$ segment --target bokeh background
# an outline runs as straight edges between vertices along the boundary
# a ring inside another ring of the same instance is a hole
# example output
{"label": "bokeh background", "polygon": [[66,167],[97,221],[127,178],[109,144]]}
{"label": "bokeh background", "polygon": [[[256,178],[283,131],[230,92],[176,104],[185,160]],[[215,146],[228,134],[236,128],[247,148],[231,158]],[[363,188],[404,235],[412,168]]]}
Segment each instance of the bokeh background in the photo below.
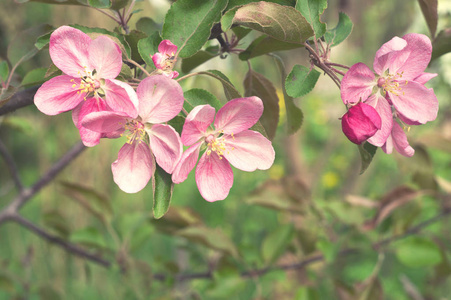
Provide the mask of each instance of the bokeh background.
{"label": "bokeh background", "polygon": [[[432,191],[442,194],[451,194],[451,121],[450,117],[451,53],[432,62],[428,71],[440,74],[427,85],[434,88],[440,103],[439,116],[435,122],[411,129],[407,137],[417,152],[412,158],[384,154],[379,148],[369,169],[360,176],[360,157],[357,148],[342,135],[339,117],[345,112],[338,89],[328,77],[322,75],[314,91],[296,102],[304,113],[303,127],[296,135],[286,136],[284,106],[281,100],[280,120],[275,140],[276,160],[271,170],[248,173],[234,169],[234,185],[227,200],[209,203],[202,199],[197,189],[193,174],[183,183],[175,186],[170,212],[160,220],[152,219],[152,186],[136,194],[125,194],[113,183],[110,165],[115,159],[124,140],[102,140],[98,146],[85,151],[21,210],[22,215],[55,235],[81,245],[90,251],[116,262],[109,269],[79,258],[38,237],[16,223],[5,223],[0,228],[0,299],[451,299],[450,221],[445,218],[410,237],[375,250],[372,245],[385,238],[405,232],[410,227],[436,215],[449,204],[449,199],[432,196]],[[377,48],[393,37],[412,32],[428,34],[428,30],[417,1],[409,0],[332,0],[322,18],[331,28],[336,25],[339,11],[347,13],[355,25],[351,36],[332,51],[331,61],[348,65],[361,61],[371,66]],[[33,105],[0,117],[0,138],[12,155],[25,185],[30,186],[60,157],[80,140],[69,113],[53,116],[43,115]],[[96,10],[82,7],[33,3],[19,4],[10,0],[0,0],[0,59],[5,60],[8,45],[20,32],[44,23],[56,26],[73,24],[114,29],[115,23]],[[220,69],[242,93],[242,83],[249,66],[230,53],[225,59],[217,57],[195,70]],[[169,1],[149,0],[137,3],[137,12],[130,23],[132,30],[138,18],[149,17],[161,24],[170,5]],[[252,68],[263,74],[273,82],[282,101],[280,77],[274,59],[264,56],[250,60]],[[240,277],[239,273],[269,266],[295,264],[317,253],[323,253],[327,259],[292,270],[274,270],[263,275]],[[0,208],[5,207],[17,194],[4,162],[0,159]],[[48,50],[44,50],[19,67],[13,81],[18,84],[31,69],[51,66]],[[196,76],[181,82],[185,91],[193,87],[207,89],[219,98],[224,99],[221,85],[209,78]],[[394,202],[412,191],[419,192],[404,202],[373,228],[369,225],[383,203]],[[309,66],[307,51],[302,48],[278,53],[284,60],[288,73],[295,64]],[[439,30],[451,26],[451,2],[439,0]],[[175,274],[190,274],[211,272],[213,277],[179,281]],[[212,235],[192,237],[188,231],[206,227]],[[243,39],[242,48],[252,41],[256,34]],[[339,251],[350,247],[358,249],[345,255]],[[154,274],[166,274],[165,280],[161,280]]]}

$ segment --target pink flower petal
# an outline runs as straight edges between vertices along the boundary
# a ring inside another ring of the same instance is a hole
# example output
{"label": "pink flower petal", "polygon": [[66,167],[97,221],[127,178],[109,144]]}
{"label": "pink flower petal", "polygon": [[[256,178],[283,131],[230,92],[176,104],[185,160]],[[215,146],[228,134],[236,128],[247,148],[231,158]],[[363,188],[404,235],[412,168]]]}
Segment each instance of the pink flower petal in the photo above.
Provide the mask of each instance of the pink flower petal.
{"label": "pink flower petal", "polygon": [[162,54],[157,52],[151,57],[154,64],[156,68],[162,70],[165,66],[164,64],[165,58]]}
{"label": "pink flower petal", "polygon": [[264,170],[269,169],[273,164],[275,157],[275,152],[270,141],[264,137],[264,136],[257,132],[249,130],[245,130],[233,136],[227,135],[223,135],[226,142],[226,149],[224,153],[225,158],[235,167],[241,170],[251,172],[257,169]]}
{"label": "pink flower petal", "polygon": [[386,154],[391,154],[393,150],[393,139],[391,133],[390,135],[387,139],[385,143],[381,148]]}
{"label": "pink flower petal", "polygon": [[79,30],[68,26],[61,26],[52,33],[50,37],[49,51],[51,59],[56,66],[66,74],[71,76],[80,78],[86,74],[85,71],[92,71],[93,69],[89,61],[89,54],[88,50],[91,42],[92,42],[91,38],[86,34]]}
{"label": "pink flower petal", "polygon": [[86,128],[93,131],[101,133],[112,133],[121,130],[123,131],[128,118],[127,114],[111,111],[101,111],[97,112],[92,112],[86,115],[81,121],[81,125]]}
{"label": "pink flower petal", "polygon": [[121,70],[122,64],[122,53],[119,46],[106,36],[100,36],[91,42],[89,49],[89,60],[97,73],[97,78],[101,78],[112,79],[116,78],[119,74]]}
{"label": "pink flower petal", "polygon": [[343,115],[342,120],[342,128],[343,132],[350,141],[354,143],[359,145],[366,140],[374,135],[377,131],[381,129],[381,119],[377,111],[371,106],[363,102],[359,102],[359,103],[349,108],[349,110]]}
{"label": "pink flower petal", "polygon": [[180,160],[176,166],[172,174],[172,181],[175,183],[180,183],[186,180],[189,174],[196,164],[198,159],[200,150],[201,142],[192,146],[185,151],[182,155]]}
{"label": "pink flower petal", "polygon": [[165,56],[170,57],[174,56],[176,54],[177,50],[177,46],[172,43],[172,42],[168,40],[164,40],[159,44],[158,49],[159,53],[160,53]]}
{"label": "pink flower petal", "polygon": [[413,156],[415,151],[409,144],[405,132],[397,122],[394,122],[393,127],[393,129],[391,135],[391,140],[389,145],[384,145],[383,150],[389,155],[392,151],[393,146],[395,148],[397,152],[404,156],[409,157]]}
{"label": "pink flower petal", "polygon": [[250,128],[256,123],[257,123],[263,112],[264,107],[261,99],[254,96],[253,97],[241,98],[231,100],[224,105],[217,113],[214,123],[216,130],[223,130],[224,133],[229,134],[236,134]]}
{"label": "pink flower petal", "polygon": [[439,74],[435,73],[429,73],[423,72],[422,74],[413,79],[413,81],[424,85],[425,84],[430,80],[434,78]]}
{"label": "pink flower petal", "polygon": [[[55,115],[75,108],[83,99],[86,93],[81,93],[77,94],[76,88],[72,87],[75,83],[78,87],[81,80],[66,75],[62,75],[53,78],[43,84],[36,93],[34,99],[35,104],[40,111],[48,115]],[[72,78],[75,81],[71,82]]]}
{"label": "pink flower petal", "polygon": [[433,89],[426,88],[425,86],[413,81],[403,82],[399,81],[400,91],[391,92],[389,93],[391,101],[398,112],[411,121],[423,124],[429,121],[432,121],[436,119],[438,111],[438,101],[434,93]]}
{"label": "pink flower petal", "polygon": [[82,126],[82,121],[87,114],[94,112],[105,111],[107,108],[106,104],[104,100],[100,98],[89,98],[74,109],[72,114],[74,122],[79,131],[83,144],[88,147],[92,147],[98,144],[102,135],[101,133],[88,129]]}
{"label": "pink flower petal", "polygon": [[224,199],[228,196],[229,191],[233,184],[233,173],[229,163],[226,159],[220,159],[218,155],[213,151],[209,156],[206,151],[200,159],[195,173],[196,181],[199,191],[203,198],[208,201],[211,202]]}
{"label": "pink flower petal", "polygon": [[155,124],[147,131],[149,138],[149,144],[152,151],[156,159],[157,164],[162,168],[169,174],[171,174],[181,157],[183,150],[182,143],[179,135],[170,125]]}
{"label": "pink flower petal", "polygon": [[144,122],[153,124],[166,122],[170,120],[180,113],[184,103],[183,91],[181,87],[177,82],[162,75],[156,75],[145,78],[140,84],[137,89],[137,93],[139,101],[139,114]]}
{"label": "pink flower petal", "polygon": [[126,114],[132,118],[136,118],[138,115],[138,99],[136,94],[132,87],[125,83],[121,81],[113,79],[106,79],[104,84],[102,87],[105,93],[105,99],[108,106],[113,110],[118,112],[122,112]]}
{"label": "pink flower petal", "polygon": [[200,105],[193,108],[186,118],[181,135],[181,139],[184,145],[188,146],[193,144],[203,137],[204,137],[206,133],[209,126],[213,123],[215,114],[215,109],[209,105]]}
{"label": "pink flower petal", "polygon": [[389,41],[382,45],[380,49],[376,53],[375,58],[373,64],[374,69],[377,74],[381,75],[389,68],[393,61],[400,53],[399,51],[403,50],[407,45],[407,41],[403,39],[398,37],[394,37]]}
{"label": "pink flower petal", "polygon": [[375,77],[374,73],[369,69],[369,67],[362,63],[355,64],[348,70],[343,78],[341,85],[341,98],[345,104],[351,103],[355,103],[366,100],[372,92],[373,88],[376,84]]}
{"label": "pink flower petal", "polygon": [[141,143],[138,142],[130,144],[126,143],[120,150],[118,154],[118,158],[112,165],[112,171],[115,183],[125,192],[130,193],[135,193],[143,189],[147,184],[155,170],[155,166],[149,147],[146,143]]}
{"label": "pink flower petal", "polygon": [[387,100],[386,100],[379,92],[369,97],[365,103],[375,108],[379,115],[381,119],[381,129],[376,132],[372,137],[368,139],[368,142],[380,148],[385,143],[391,132],[393,124],[393,116],[392,112],[391,107]]}

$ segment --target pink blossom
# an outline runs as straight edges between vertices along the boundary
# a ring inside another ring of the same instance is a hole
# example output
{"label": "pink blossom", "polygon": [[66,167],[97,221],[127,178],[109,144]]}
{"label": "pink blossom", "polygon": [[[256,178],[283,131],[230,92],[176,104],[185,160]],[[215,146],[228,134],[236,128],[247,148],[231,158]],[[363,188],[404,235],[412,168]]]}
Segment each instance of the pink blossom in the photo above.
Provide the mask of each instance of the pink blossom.
{"label": "pink blossom", "polygon": [[265,170],[271,167],[275,157],[275,153],[270,141],[259,133],[248,129],[256,123],[262,115],[263,109],[262,101],[257,97],[232,99],[218,111],[215,118],[215,109],[209,105],[196,106],[187,116],[181,136],[182,141],[185,146],[191,146],[183,154],[172,175],[173,183],[179,183],[184,181],[197,162],[201,149],[205,148],[206,150],[199,160],[195,174],[197,186],[203,198],[210,201],[222,200],[226,198],[233,183],[233,174],[230,164],[241,170],[251,172],[257,169]]}
{"label": "pink blossom", "polygon": [[182,143],[179,135],[170,125],[162,124],[172,119],[181,111],[184,101],[182,88],[177,82],[162,75],[155,75],[145,79],[138,85],[137,94],[139,101],[138,114],[130,116],[122,112],[107,111],[93,112],[83,118],[82,125],[87,129],[104,134],[113,135],[118,132],[127,133],[127,141],[119,152],[118,158],[112,165],[112,169],[114,180],[123,191],[130,193],[138,192],[146,186],[155,170],[155,160],[168,174],[172,173],[182,154],[183,150]]}
{"label": "pink blossom", "polygon": [[49,53],[54,64],[63,71],[64,75],[55,77],[44,83],[39,89],[34,97],[34,101],[39,110],[48,115],[54,115],[74,109],[73,114],[74,123],[79,129],[83,142],[88,146],[92,146],[98,143],[101,135],[82,128],[80,124],[82,118],[91,111],[108,110],[120,111],[129,114],[135,114],[138,100],[134,91],[128,84],[114,79],[119,75],[122,65],[122,54],[119,46],[106,36],[100,36],[93,41],[88,35],[77,29],[67,26],[62,26],[55,30],[50,37]]}
{"label": "pink blossom", "polygon": [[[395,37],[380,48],[377,52],[373,65],[375,74],[363,62],[353,65],[343,78],[341,89],[341,96],[345,104],[352,104],[361,101],[374,107],[382,119],[382,127],[368,141],[375,146],[382,147],[390,136],[394,139],[402,138],[397,129],[393,129],[397,120],[408,125],[418,125],[435,120],[438,112],[438,101],[433,90],[423,86],[427,81],[437,75],[424,72],[431,58],[432,46],[429,38],[421,34],[407,34],[401,38]],[[392,135],[395,130],[397,134]]]}
{"label": "pink blossom", "polygon": [[178,47],[168,40],[163,40],[158,47],[158,52],[151,56],[155,66],[160,73],[172,79],[177,77],[180,74],[176,71],[172,70],[176,61],[176,57],[175,57]]}
{"label": "pink blossom", "polygon": [[371,106],[365,103],[359,102],[359,103],[351,107],[348,111],[342,118],[342,129],[344,133],[348,138],[352,142],[356,144],[360,144],[365,141],[369,138],[373,136],[381,127],[381,119],[379,115],[375,109]]}

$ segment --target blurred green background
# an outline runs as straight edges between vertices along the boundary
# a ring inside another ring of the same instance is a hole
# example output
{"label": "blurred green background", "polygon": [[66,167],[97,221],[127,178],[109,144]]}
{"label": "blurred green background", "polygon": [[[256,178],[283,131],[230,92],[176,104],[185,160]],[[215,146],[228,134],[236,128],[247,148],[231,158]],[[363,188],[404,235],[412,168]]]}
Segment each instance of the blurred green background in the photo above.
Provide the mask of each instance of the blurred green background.
{"label": "blurred green background", "polygon": [[[371,245],[387,237],[403,233],[408,228],[437,214],[449,204],[450,199],[431,196],[430,190],[443,194],[451,194],[451,122],[450,116],[451,54],[435,60],[427,71],[440,74],[427,85],[434,88],[440,103],[439,117],[435,122],[411,129],[407,137],[417,153],[411,158],[385,154],[379,149],[370,168],[361,176],[358,149],[341,134],[340,117],[345,111],[339,91],[328,77],[322,75],[314,91],[296,102],[304,113],[303,127],[296,135],[285,135],[285,114],[282,100],[279,127],[273,143],[276,151],[276,160],[271,170],[248,173],[234,169],[234,185],[227,200],[209,203],[201,198],[192,173],[186,182],[175,186],[170,212],[160,220],[153,220],[151,186],[136,194],[125,194],[113,183],[110,166],[124,140],[102,140],[99,145],[84,152],[21,210],[22,215],[54,234],[75,243],[116,263],[108,269],[72,255],[42,239],[15,223],[5,223],[0,228],[0,299],[451,299],[450,222],[447,218],[428,227],[416,235],[375,250]],[[336,25],[339,10],[347,13],[354,23],[353,33],[343,44],[333,49],[331,61],[348,65],[361,61],[371,66],[376,51],[385,41],[409,32],[429,34],[417,1],[363,0],[331,1],[322,19],[332,28]],[[25,186],[32,185],[54,162],[80,140],[69,113],[53,116],[42,115],[33,105],[0,117],[0,138],[14,158]],[[43,23],[58,26],[75,23],[91,27],[114,28],[115,23],[94,9],[33,3],[19,4],[9,0],[0,2],[0,57],[4,61],[9,43],[22,31]],[[242,83],[249,66],[230,53],[225,60],[217,57],[195,70],[220,69],[242,93]],[[239,277],[240,272],[276,265],[293,264],[321,252],[327,259],[296,270],[269,272],[262,276]],[[393,202],[403,196],[409,191],[424,191],[396,209],[375,228],[364,227],[375,215],[382,202]],[[131,28],[140,17],[149,17],[161,24],[170,2],[149,0],[136,4],[141,10],[131,19]],[[250,60],[253,68],[273,81],[282,99],[280,76],[272,58],[264,56]],[[0,159],[0,208],[5,207],[17,194],[4,162]],[[197,76],[181,82],[185,91],[193,87],[206,89],[223,99],[222,86],[208,77]],[[33,68],[50,66],[49,51],[45,50],[19,67],[13,82],[18,82]],[[307,51],[301,49],[279,52],[289,72],[294,64],[309,66]],[[439,30],[450,26],[451,5],[446,1],[439,1]],[[173,275],[181,273],[202,273],[214,270],[212,279],[175,280]],[[166,280],[153,279],[151,274],[167,274]],[[358,249],[343,256],[339,251],[350,247]],[[243,49],[257,35],[252,35],[243,40]],[[394,189],[400,196],[387,194]]]}

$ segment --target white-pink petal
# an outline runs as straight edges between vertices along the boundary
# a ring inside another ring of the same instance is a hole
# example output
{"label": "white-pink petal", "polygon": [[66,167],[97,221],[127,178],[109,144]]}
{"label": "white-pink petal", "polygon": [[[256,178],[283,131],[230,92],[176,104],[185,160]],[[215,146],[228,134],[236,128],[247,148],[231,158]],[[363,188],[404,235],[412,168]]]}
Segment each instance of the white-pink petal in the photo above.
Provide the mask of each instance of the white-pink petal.
{"label": "white-pink petal", "polygon": [[92,147],[98,144],[102,135],[101,133],[94,131],[82,126],[82,121],[86,115],[94,112],[105,111],[107,108],[106,104],[104,100],[100,98],[89,98],[85,101],[84,101],[72,111],[72,117],[75,124],[79,131],[81,139],[84,145],[88,147]]}
{"label": "white-pink petal", "polygon": [[424,85],[425,84],[430,80],[434,78],[439,74],[435,73],[431,73],[423,72],[422,74],[413,79],[413,81]]}
{"label": "white-pink petal", "polygon": [[398,153],[404,156],[409,157],[413,156],[415,151],[409,144],[405,132],[397,122],[394,122],[392,132],[390,136],[387,140],[386,144],[383,145],[382,149],[386,154],[391,154],[394,147]]}
{"label": "white-pink petal", "polygon": [[255,96],[251,97],[233,99],[228,102],[220,109],[216,115],[215,121],[214,123],[216,130],[221,130],[227,134],[236,134],[247,129],[248,129],[258,122],[263,112],[264,107],[261,99]]}
{"label": "white-pink petal", "polygon": [[99,78],[113,79],[117,77],[121,71],[122,63],[122,53],[119,46],[106,36],[100,36],[91,42],[89,49],[89,60],[91,64],[96,71],[96,77]]}
{"label": "white-pink petal", "polygon": [[132,144],[125,143],[118,153],[118,158],[112,165],[112,171],[115,183],[125,192],[130,193],[136,193],[143,189],[147,184],[155,170],[155,166],[148,144],[136,142]]}
{"label": "white-pink petal", "polygon": [[50,37],[49,49],[50,57],[55,65],[66,74],[75,77],[85,76],[87,71],[92,71],[93,68],[89,61],[89,47],[92,40],[88,35],[77,29],[67,26],[61,26],[52,33]]}
{"label": "white-pink petal", "polygon": [[159,44],[158,49],[158,50],[163,56],[167,56],[169,58],[175,55],[177,51],[177,46],[172,43],[172,42],[168,40],[164,40]]}
{"label": "white-pink petal", "polygon": [[148,134],[149,138],[149,144],[152,151],[156,159],[157,164],[162,168],[170,175],[179,161],[183,152],[183,148],[181,140],[179,134],[171,126],[167,125],[159,124],[154,124],[150,129],[146,130]]}
{"label": "white-pink petal", "polygon": [[388,102],[378,91],[376,94],[370,96],[365,103],[375,108],[381,118],[381,129],[376,132],[372,137],[368,139],[368,142],[380,148],[386,141],[390,134],[392,130],[393,122],[393,116],[390,104]]}
{"label": "white-pink petal", "polygon": [[136,94],[132,87],[126,83],[118,80],[112,79],[105,79],[105,83],[101,86],[105,93],[105,99],[107,104],[113,111],[122,112],[126,114],[132,118],[136,118],[138,115],[138,99]]}
{"label": "white-pink petal", "polygon": [[179,162],[176,166],[172,174],[172,181],[175,183],[180,183],[186,180],[189,174],[196,164],[198,159],[200,150],[201,142],[199,142],[189,148],[183,153]]}
{"label": "white-pink petal", "polygon": [[372,92],[373,88],[377,83],[375,80],[375,76],[368,66],[362,63],[355,64],[348,70],[343,78],[341,85],[341,98],[345,104],[354,103],[361,101],[365,101]]}
{"label": "white-pink petal", "polygon": [[380,49],[376,53],[375,58],[373,64],[374,69],[377,74],[381,75],[393,64],[393,60],[399,55],[400,51],[407,47],[407,41],[403,39],[398,37],[394,37],[389,41],[382,45]]}
{"label": "white-pink petal", "polygon": [[233,183],[233,173],[229,163],[225,158],[220,159],[218,155],[213,151],[209,156],[206,151],[200,159],[196,169],[195,176],[197,185],[200,193],[204,199],[210,202],[221,200],[226,198]]}
{"label": "white-pink petal", "polygon": [[270,141],[264,137],[264,136],[257,132],[249,130],[245,130],[233,136],[228,135],[224,135],[226,147],[224,154],[225,158],[235,167],[241,170],[251,172],[257,169],[264,170],[269,169],[273,164],[275,157],[275,152]]}
{"label": "white-pink petal", "polygon": [[184,100],[182,87],[176,81],[162,75],[156,75],[145,78],[140,84],[137,89],[137,93],[139,101],[139,114],[144,122],[153,124],[166,122],[174,118],[182,109]]}
{"label": "white-pink petal", "polygon": [[81,121],[81,125],[86,128],[93,131],[101,133],[113,133],[120,130],[124,131],[124,127],[127,122],[128,117],[126,114],[112,111],[101,111],[97,112],[92,112],[86,115]]}
{"label": "white-pink petal", "polygon": [[34,102],[38,109],[45,114],[50,115],[54,115],[71,110],[77,106],[83,99],[86,94],[82,93],[77,94],[77,89],[73,87],[74,84],[79,86],[81,80],[66,75],[62,75],[53,78],[43,84],[36,93],[34,98]]}
{"label": "white-pink petal", "polygon": [[434,93],[433,89],[428,89],[423,85],[413,81],[403,82],[405,81],[399,81],[400,91],[389,92],[390,98],[397,111],[409,120],[423,124],[429,121],[432,121],[436,119],[438,111],[438,101]]}
{"label": "white-pink petal", "polygon": [[205,136],[207,131],[208,127],[213,123],[215,114],[215,109],[209,105],[200,105],[193,108],[186,118],[181,135],[181,139],[184,145],[189,146],[195,143]]}

